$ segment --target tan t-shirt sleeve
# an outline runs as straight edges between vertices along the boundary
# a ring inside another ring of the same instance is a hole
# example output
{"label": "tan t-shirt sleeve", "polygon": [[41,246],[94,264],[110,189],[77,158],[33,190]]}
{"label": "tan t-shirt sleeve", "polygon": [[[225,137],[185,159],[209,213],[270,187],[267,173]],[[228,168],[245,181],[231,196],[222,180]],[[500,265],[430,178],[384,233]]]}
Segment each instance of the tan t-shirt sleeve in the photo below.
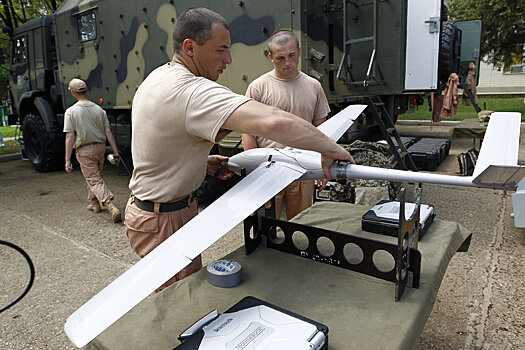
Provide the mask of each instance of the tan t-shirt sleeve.
{"label": "tan t-shirt sleeve", "polygon": [[245,95],[246,96],[251,98],[259,102],[261,101],[261,95],[258,89],[253,86],[255,85],[251,84],[250,84],[247,89]]}
{"label": "tan t-shirt sleeve", "polygon": [[103,110],[104,119],[103,117],[104,128],[110,128],[109,122],[106,111]]}
{"label": "tan t-shirt sleeve", "polygon": [[250,100],[251,98],[234,93],[227,88],[214,82],[209,81],[201,84],[194,90],[189,99],[186,112],[186,127],[189,134],[214,142],[218,132],[231,113],[242,104]]}
{"label": "tan t-shirt sleeve", "polygon": [[317,95],[318,97],[316,107],[313,120],[315,121],[321,119],[326,118],[326,117],[330,111],[330,109],[326,96],[322,87],[320,83],[316,83]]}
{"label": "tan t-shirt sleeve", "polygon": [[64,127],[63,132],[74,132],[75,130],[75,126],[71,115],[71,111],[70,110],[66,110],[64,117]]}

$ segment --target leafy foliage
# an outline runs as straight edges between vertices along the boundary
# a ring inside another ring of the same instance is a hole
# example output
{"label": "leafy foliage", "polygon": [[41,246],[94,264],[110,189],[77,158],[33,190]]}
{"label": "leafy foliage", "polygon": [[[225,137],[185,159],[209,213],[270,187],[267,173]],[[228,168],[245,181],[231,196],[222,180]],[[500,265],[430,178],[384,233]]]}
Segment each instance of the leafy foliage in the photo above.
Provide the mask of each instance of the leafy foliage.
{"label": "leafy foliage", "polygon": [[63,1],[61,0],[0,0],[0,21],[2,28],[2,33],[0,33],[0,104],[4,105],[4,102],[7,98],[8,72],[9,68],[10,50],[9,35],[5,32],[11,32],[23,23],[47,14],[53,14]]}
{"label": "leafy foliage", "polygon": [[523,56],[523,44],[525,44],[525,1],[521,0],[449,0],[449,18],[454,21],[476,19],[481,19],[483,23],[482,43],[481,52],[486,62],[500,68],[505,65],[511,65],[513,55]]}

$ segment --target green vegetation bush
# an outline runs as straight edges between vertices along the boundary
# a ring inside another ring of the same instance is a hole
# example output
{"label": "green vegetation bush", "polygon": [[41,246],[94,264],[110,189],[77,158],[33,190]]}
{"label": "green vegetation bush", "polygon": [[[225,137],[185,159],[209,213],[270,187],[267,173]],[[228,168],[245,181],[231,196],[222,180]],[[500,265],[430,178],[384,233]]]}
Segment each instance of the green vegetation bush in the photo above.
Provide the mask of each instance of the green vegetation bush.
{"label": "green vegetation bush", "polygon": [[1,132],[4,138],[9,137],[15,137],[15,133],[17,129],[16,127],[8,126],[4,127],[0,126],[0,134]]}

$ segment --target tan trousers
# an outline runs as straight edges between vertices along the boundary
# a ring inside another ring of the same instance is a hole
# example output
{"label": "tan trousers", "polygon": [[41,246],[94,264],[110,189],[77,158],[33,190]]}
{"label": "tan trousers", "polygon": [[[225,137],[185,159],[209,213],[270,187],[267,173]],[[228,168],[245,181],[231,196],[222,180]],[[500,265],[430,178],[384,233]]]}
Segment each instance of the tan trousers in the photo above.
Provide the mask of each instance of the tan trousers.
{"label": "tan trousers", "polygon": [[303,181],[295,181],[289,185],[275,196],[275,200],[276,218],[280,218],[283,199],[285,204],[286,218],[288,221],[313,204],[313,196],[315,187],[313,180],[307,180]]}
{"label": "tan trousers", "polygon": [[86,182],[88,190],[88,198],[89,200],[97,198],[100,203],[103,204],[113,199],[113,194],[106,185],[102,177],[102,171],[104,163],[105,143],[98,143],[96,144],[90,144],[79,147],[76,151],[76,157],[80,165],[81,170]]}
{"label": "tan trousers", "polygon": [[[172,235],[172,234],[198,214],[197,199],[189,200],[188,207],[172,212],[148,212],[137,207],[134,203],[133,194],[128,201],[125,211],[125,219],[124,223],[127,229],[126,232],[131,245],[134,250],[139,256],[143,257]],[[198,271],[202,268],[202,260],[200,254],[187,266],[155,291],[158,292],[172,284],[176,281],[180,280]]]}

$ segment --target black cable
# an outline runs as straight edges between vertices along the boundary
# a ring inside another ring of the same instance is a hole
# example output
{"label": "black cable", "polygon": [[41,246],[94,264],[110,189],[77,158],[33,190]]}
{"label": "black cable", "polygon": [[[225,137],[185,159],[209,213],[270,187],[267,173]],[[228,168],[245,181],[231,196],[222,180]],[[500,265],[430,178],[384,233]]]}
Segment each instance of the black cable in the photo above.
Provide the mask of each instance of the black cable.
{"label": "black cable", "polygon": [[30,270],[30,279],[28,284],[25,290],[15,299],[10,303],[0,309],[0,313],[6,310],[17,303],[19,301],[28,293],[33,284],[35,275],[35,271],[34,266],[29,256],[23,249],[12,243],[6,241],[0,240],[0,244],[5,245],[14,249],[24,256],[29,266]]}
{"label": "black cable", "polygon": [[241,138],[230,152],[229,151],[228,157],[230,157],[239,146],[242,142],[242,138]]}

